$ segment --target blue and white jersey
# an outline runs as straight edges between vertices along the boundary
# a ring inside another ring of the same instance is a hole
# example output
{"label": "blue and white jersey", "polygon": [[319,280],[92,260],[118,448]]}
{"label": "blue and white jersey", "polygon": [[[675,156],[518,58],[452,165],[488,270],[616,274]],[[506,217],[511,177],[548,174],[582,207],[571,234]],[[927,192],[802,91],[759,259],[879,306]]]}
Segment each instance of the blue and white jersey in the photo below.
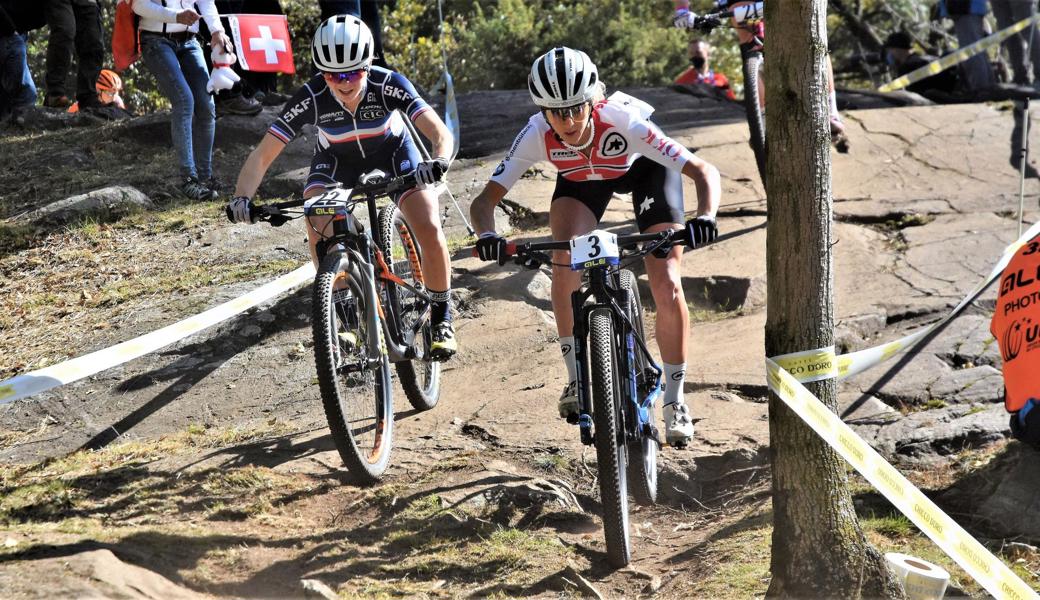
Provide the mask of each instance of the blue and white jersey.
{"label": "blue and white jersey", "polygon": [[318,74],[296,92],[286,105],[280,118],[270,126],[267,132],[287,144],[296,137],[303,125],[312,124],[318,128],[316,151],[330,150],[342,158],[364,158],[376,154],[387,145],[397,144],[403,138],[408,136],[407,129],[395,109],[399,110],[414,122],[419,115],[431,108],[418,94],[410,81],[399,73],[373,66],[368,76],[362,100],[353,114],[347,110],[328,87],[322,75]]}

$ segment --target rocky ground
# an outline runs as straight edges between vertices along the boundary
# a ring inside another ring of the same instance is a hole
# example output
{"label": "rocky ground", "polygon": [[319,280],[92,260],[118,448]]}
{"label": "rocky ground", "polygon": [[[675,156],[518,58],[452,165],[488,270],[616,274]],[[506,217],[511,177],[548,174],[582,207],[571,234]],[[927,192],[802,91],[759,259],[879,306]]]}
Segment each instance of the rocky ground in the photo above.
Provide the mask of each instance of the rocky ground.
{"label": "rocky ground", "polygon": [[[762,594],[768,583],[769,503],[768,430],[762,355],[765,314],[765,203],[738,106],[666,90],[633,91],[656,106],[662,127],[721,169],[725,188],[719,228],[736,236],[686,256],[682,278],[694,321],[686,393],[698,425],[692,449],[664,451],[660,506],[634,512],[634,567],[614,573],[605,566],[592,452],[579,444],[576,430],[555,417],[555,399],[563,381],[545,274],[487,265],[469,257],[459,217],[446,201],[445,220],[453,250],[462,353],[445,366],[441,402],[433,411],[416,414],[398,390],[394,459],[384,484],[368,489],[350,486],[325,426],[311,357],[309,293],[304,288],[163,350],[0,411],[0,587],[9,597],[106,597],[461,596],[746,597]],[[146,333],[242,293],[305,260],[300,225],[278,228],[226,224],[220,202],[192,205],[176,200],[168,183],[167,134],[161,115],[115,125],[53,123],[6,131],[2,191],[0,329],[5,337],[3,377],[50,364]],[[851,154],[834,156],[836,313],[841,350],[871,347],[941,318],[985,275],[1017,234],[1018,175],[1008,164],[1012,111],[1001,104],[849,111]],[[1040,585],[1040,530],[1029,516],[1037,506],[1035,456],[1006,439],[998,351],[987,329],[995,296],[992,288],[923,347],[841,384],[843,415],[867,440],[1035,586]],[[500,92],[462,97],[463,149],[450,177],[464,211],[530,111],[521,93]],[[876,545],[937,561],[954,573],[955,592],[978,594],[978,587],[862,482],[853,478],[861,518]],[[86,221],[30,213],[57,200],[117,183],[141,189],[155,207]],[[509,195],[513,236],[543,237],[554,174],[547,168],[530,172]],[[267,119],[225,118],[218,123],[218,173],[230,182]],[[297,192],[310,147],[297,141],[275,165],[262,191],[268,198]],[[603,220],[609,230],[627,228],[631,206],[618,198]],[[1027,181],[1027,223],[1037,216],[1037,182]]]}

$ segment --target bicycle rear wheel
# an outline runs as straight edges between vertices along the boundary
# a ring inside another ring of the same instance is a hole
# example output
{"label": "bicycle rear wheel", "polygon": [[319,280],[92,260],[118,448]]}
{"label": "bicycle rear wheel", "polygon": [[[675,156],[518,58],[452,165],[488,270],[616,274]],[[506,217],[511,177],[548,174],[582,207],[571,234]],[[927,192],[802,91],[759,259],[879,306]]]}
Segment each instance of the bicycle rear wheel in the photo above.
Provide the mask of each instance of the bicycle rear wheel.
{"label": "bicycle rear wheel", "polygon": [[312,304],[316,367],[320,391],[332,438],[342,459],[351,475],[361,484],[375,484],[388,466],[392,446],[393,412],[389,359],[381,349],[375,349],[376,361],[369,360],[369,313],[377,308],[368,305],[357,271],[343,253],[335,252],[323,258],[314,286]]}
{"label": "bicycle rear wheel", "polygon": [[608,560],[616,568],[624,567],[629,563],[631,555],[630,548],[626,468],[626,446],[623,442],[623,421],[618,409],[622,398],[615,375],[619,363],[617,353],[619,346],[615,338],[612,312],[607,309],[596,309],[590,316],[591,383],[593,400],[594,431],[604,529]]}
{"label": "bicycle rear wheel", "polygon": [[[393,273],[414,287],[421,288],[421,251],[410,228],[395,205],[390,205],[380,210],[378,217],[379,245],[388,266]],[[395,366],[400,382],[411,405],[418,411],[431,410],[439,400],[440,362],[429,360],[428,355],[432,340],[430,323],[428,319],[417,334],[417,349],[420,356],[410,361],[396,362]],[[385,285],[386,297],[399,332],[411,331],[428,306],[421,298],[405,288],[395,285]]]}
{"label": "bicycle rear wheel", "polygon": [[758,94],[764,94],[762,76],[763,55],[761,50],[743,50],[743,54],[744,100],[750,134],[750,144],[754,154],[758,171],[764,188],[766,184],[766,133],[764,116]]}
{"label": "bicycle rear wheel", "polygon": [[[647,431],[641,431],[638,439],[627,441],[627,478],[631,483],[631,492],[634,499],[639,505],[650,506],[656,504],[657,484],[657,467],[658,443]],[[634,327],[635,334],[645,341],[643,315],[640,294],[635,275],[630,271],[623,269],[620,273],[620,287],[629,291],[628,315]],[[636,347],[633,372],[637,382],[637,392],[640,402],[649,390],[639,384],[649,369],[647,357]],[[650,419],[654,419],[654,412],[650,411]],[[631,412],[635,412],[634,405]]]}

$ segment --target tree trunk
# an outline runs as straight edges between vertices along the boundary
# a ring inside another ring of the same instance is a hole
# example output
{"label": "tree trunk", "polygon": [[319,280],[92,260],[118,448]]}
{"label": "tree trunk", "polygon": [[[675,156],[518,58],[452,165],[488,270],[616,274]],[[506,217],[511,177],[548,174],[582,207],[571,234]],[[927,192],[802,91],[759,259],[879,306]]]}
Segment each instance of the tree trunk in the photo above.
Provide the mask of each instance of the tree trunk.
{"label": "tree trunk", "polygon": [[[766,20],[769,33],[766,63],[768,231],[767,241],[768,307],[765,341],[768,356],[831,346],[833,342],[833,275],[831,251],[831,174],[826,73],[827,37],[825,23],[826,0],[786,0],[782,2],[766,2]],[[867,543],[855,513],[843,461],[773,393],[769,403],[774,523],[769,597],[900,598],[904,595],[879,552]],[[833,411],[837,408],[834,379],[807,386]]]}

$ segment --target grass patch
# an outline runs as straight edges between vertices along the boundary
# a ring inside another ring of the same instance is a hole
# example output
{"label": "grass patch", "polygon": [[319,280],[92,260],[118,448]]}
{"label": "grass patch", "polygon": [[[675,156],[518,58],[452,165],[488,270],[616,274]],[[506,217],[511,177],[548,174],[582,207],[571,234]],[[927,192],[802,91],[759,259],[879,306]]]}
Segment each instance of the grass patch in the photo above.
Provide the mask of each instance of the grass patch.
{"label": "grass patch", "polygon": [[770,575],[770,549],[772,526],[767,526],[737,532],[729,536],[713,541],[703,555],[711,558],[712,564],[707,566],[707,573],[705,577],[692,582],[692,597],[709,598],[743,599],[763,596],[768,586]]}
{"label": "grass patch", "polygon": [[887,538],[894,540],[900,540],[912,536],[917,532],[912,522],[901,514],[893,514],[893,515],[869,517],[870,518],[861,518],[861,525],[865,531],[874,532]]}
{"label": "grass patch", "polygon": [[0,255],[7,254],[28,248],[34,245],[37,235],[35,228],[26,224],[14,224],[0,223]]}

